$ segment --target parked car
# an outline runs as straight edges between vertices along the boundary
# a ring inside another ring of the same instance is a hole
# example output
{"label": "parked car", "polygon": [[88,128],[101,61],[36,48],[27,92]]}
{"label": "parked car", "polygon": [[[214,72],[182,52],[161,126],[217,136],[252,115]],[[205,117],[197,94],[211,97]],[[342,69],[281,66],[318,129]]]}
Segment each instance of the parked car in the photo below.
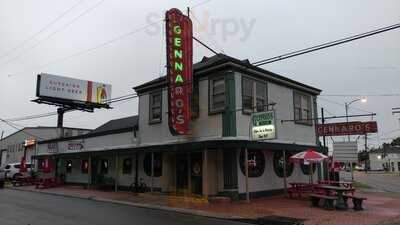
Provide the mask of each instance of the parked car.
{"label": "parked car", "polygon": [[0,189],[4,187],[5,177],[6,179],[6,174],[3,168],[0,168]]}
{"label": "parked car", "polygon": [[[20,163],[10,163],[12,164],[7,164],[4,168],[5,174],[6,172],[6,178],[11,179],[16,179],[16,177],[23,175],[20,172]],[[29,163],[26,164],[27,168],[27,172],[31,172],[32,169],[32,165]]]}

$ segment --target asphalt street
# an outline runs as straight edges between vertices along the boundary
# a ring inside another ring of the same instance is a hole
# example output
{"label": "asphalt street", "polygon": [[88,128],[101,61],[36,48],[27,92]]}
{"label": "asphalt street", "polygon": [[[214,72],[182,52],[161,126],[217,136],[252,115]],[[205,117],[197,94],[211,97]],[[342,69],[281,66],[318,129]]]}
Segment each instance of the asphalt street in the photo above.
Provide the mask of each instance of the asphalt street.
{"label": "asphalt street", "polygon": [[366,174],[362,172],[359,172],[355,173],[355,180],[366,184],[372,187],[374,190],[382,192],[399,193],[400,193],[400,176],[397,174],[391,174],[375,173],[371,172]]}
{"label": "asphalt street", "polygon": [[164,224],[169,225],[226,225],[230,224],[235,225],[245,225],[242,223],[181,214],[177,213],[133,207],[110,203],[99,202],[90,200],[57,196],[45,194],[12,190],[8,189],[0,189],[0,224],[3,225],[160,225]]}

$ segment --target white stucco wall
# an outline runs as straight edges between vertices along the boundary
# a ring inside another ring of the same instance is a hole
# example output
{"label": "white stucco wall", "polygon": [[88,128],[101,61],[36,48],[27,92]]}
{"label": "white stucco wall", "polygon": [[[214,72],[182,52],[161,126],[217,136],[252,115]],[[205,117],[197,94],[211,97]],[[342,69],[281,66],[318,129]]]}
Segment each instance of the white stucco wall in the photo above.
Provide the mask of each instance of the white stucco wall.
{"label": "white stucco wall", "polygon": [[[249,191],[252,192],[271,190],[283,189],[284,187],[283,178],[277,176],[274,170],[273,163],[273,153],[275,152],[269,151],[263,151],[265,158],[265,170],[263,174],[259,177],[253,178],[249,178]],[[287,182],[288,188],[290,187],[289,182],[301,182],[308,183],[310,175],[304,175],[302,172],[299,164],[295,162],[293,173],[287,178]],[[239,193],[246,193],[245,184],[245,177],[240,168],[239,159],[239,151],[238,154],[238,189]],[[313,177],[314,183],[318,178],[317,168]]]}
{"label": "white stucco wall", "polygon": [[162,101],[162,122],[155,124],[149,124],[149,94],[144,94],[139,97],[139,125],[140,145],[147,145],[168,143],[175,142],[194,141],[199,140],[220,138],[222,135],[222,118],[221,114],[213,115],[208,115],[208,79],[204,79],[199,82],[199,100],[200,104],[199,109],[199,118],[191,121],[191,126],[192,134],[185,136],[175,136],[171,135],[168,125],[168,104],[167,106],[168,99],[167,90],[163,90]]}
{"label": "white stucco wall", "polygon": [[[280,85],[271,82],[267,82],[268,103],[277,103],[274,107],[276,118],[276,123],[277,139],[268,141],[266,142],[272,142],[311,145],[316,145],[315,125],[311,126],[299,124],[292,122],[281,123],[281,120],[294,120],[293,89]],[[239,109],[236,114],[237,122],[237,137],[243,139],[249,139],[249,129],[250,115],[244,114]],[[239,73],[235,73],[236,91],[236,108],[242,109],[242,75]],[[314,113],[313,104],[311,104],[312,110],[310,111]],[[268,109],[272,109],[270,105]]]}

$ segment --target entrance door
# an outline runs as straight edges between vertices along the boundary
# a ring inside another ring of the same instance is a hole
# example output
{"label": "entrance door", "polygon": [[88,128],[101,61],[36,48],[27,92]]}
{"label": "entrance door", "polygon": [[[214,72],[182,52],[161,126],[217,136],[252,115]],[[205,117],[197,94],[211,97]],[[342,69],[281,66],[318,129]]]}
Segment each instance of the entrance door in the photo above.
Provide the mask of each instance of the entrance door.
{"label": "entrance door", "polygon": [[187,154],[177,154],[176,157],[176,184],[177,192],[183,194],[184,189],[188,189],[188,161]]}
{"label": "entrance door", "polygon": [[95,185],[97,184],[97,178],[98,172],[96,171],[98,171],[97,167],[98,169],[98,158],[94,157],[91,157],[91,183]]}
{"label": "entrance door", "polygon": [[191,193],[195,194],[196,195],[202,195],[202,185],[203,187],[202,176],[203,172],[202,165],[203,160],[202,159],[202,154],[200,153],[192,153],[191,156],[191,184],[192,188]]}

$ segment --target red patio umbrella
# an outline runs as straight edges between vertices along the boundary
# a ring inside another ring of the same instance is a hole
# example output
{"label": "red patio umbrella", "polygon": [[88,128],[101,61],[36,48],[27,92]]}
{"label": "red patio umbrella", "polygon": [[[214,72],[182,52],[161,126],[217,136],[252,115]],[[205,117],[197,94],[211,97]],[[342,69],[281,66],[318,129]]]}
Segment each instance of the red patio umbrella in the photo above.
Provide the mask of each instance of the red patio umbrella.
{"label": "red patio umbrella", "polygon": [[313,163],[325,161],[329,157],[312,149],[308,149],[308,150],[298,153],[290,157],[290,160],[294,162],[297,162],[307,164],[311,164],[311,169],[309,173],[310,173],[311,179],[311,183],[313,183],[312,177],[313,175]]}

